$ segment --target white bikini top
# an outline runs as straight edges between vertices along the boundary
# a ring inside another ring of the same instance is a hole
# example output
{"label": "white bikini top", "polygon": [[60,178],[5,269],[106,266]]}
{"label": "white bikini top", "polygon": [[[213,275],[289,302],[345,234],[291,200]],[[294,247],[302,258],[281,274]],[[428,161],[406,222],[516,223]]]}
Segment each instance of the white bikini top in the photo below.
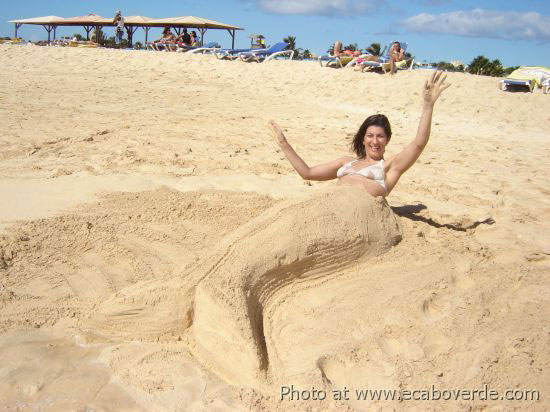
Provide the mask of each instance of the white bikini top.
{"label": "white bikini top", "polygon": [[356,160],[349,162],[340,167],[337,172],[337,177],[341,177],[345,175],[360,175],[372,179],[382,186],[386,190],[385,180],[384,163],[384,159],[382,159],[378,162],[370,165],[356,172],[351,165],[359,160]]}

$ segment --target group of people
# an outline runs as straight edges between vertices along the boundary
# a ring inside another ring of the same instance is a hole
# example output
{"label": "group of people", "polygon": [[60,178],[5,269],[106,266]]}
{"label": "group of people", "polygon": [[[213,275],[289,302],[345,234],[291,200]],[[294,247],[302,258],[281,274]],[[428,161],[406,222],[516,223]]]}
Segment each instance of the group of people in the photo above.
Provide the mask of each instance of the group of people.
{"label": "group of people", "polygon": [[386,63],[389,65],[390,73],[394,74],[397,70],[398,63],[405,61],[404,50],[401,46],[400,42],[394,41],[391,45],[386,57],[377,56],[369,54],[363,54],[359,51],[355,50],[342,50],[342,44],[339,40],[334,43],[333,57],[352,57],[355,61],[356,70],[362,70],[363,68],[362,62],[377,62]]}
{"label": "group of people", "polygon": [[[182,46],[194,47],[198,45],[199,41],[198,35],[194,30],[189,33],[185,27],[182,33],[177,36],[171,32],[170,27],[165,27],[160,38],[151,43],[158,44],[176,44],[181,43]],[[113,23],[115,26],[115,40],[118,45],[122,44],[125,22],[120,10],[117,10],[113,19]]]}
{"label": "group of people", "polygon": [[194,30],[189,33],[185,27],[181,34],[177,36],[171,32],[170,27],[165,27],[162,33],[161,37],[153,42],[155,44],[175,44],[180,43],[184,46],[193,47],[197,46],[199,40],[197,34]]}

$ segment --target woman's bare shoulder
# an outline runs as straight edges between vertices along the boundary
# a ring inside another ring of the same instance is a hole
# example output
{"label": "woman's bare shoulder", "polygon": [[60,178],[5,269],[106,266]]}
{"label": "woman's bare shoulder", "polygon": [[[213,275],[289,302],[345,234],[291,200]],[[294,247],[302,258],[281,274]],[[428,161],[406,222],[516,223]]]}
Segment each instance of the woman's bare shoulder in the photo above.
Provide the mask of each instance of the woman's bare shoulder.
{"label": "woman's bare shoulder", "polygon": [[336,160],[340,161],[339,162],[341,166],[352,161],[357,160],[355,157],[351,156],[344,156]]}
{"label": "woman's bare shoulder", "polygon": [[347,155],[348,156],[344,156],[339,159],[343,161],[343,162],[347,162],[357,160],[356,157],[351,156]]}

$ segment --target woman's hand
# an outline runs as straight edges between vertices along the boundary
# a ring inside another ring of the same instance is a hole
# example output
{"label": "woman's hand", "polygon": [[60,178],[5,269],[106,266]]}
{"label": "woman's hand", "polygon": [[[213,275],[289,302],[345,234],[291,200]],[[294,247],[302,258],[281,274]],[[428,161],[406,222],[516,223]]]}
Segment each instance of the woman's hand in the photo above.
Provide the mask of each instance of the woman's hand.
{"label": "woman's hand", "polygon": [[281,146],[287,144],[287,141],[285,136],[281,128],[272,120],[271,119],[268,123],[271,129],[273,136],[277,139],[279,146]]}
{"label": "woman's hand", "polygon": [[439,97],[444,90],[448,88],[451,84],[443,84],[447,76],[440,71],[435,71],[432,75],[429,80],[426,81],[423,90],[423,94],[424,102],[427,104],[433,105]]}

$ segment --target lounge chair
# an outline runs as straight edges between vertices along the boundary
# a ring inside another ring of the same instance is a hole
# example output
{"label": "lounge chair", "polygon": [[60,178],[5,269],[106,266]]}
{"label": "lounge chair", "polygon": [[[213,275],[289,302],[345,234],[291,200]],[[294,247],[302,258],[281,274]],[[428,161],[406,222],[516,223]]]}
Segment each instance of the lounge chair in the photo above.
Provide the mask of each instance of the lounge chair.
{"label": "lounge chair", "polygon": [[318,57],[318,61],[322,67],[326,67],[339,68],[348,67],[354,64],[356,59],[354,56],[350,55],[338,56],[324,55]]}
{"label": "lounge chair", "polygon": [[182,44],[178,43],[178,52],[197,53],[203,53],[218,50],[220,50],[220,45],[216,42],[210,42],[203,46],[186,46]]}
{"label": "lounge chair", "polygon": [[294,50],[286,50],[288,43],[284,42],[279,42],[272,46],[268,49],[254,49],[247,52],[239,53],[238,56],[242,61],[247,62],[265,62],[273,59],[278,56],[286,55],[290,55],[289,59],[292,59],[294,55]]}
{"label": "lounge chair", "polygon": [[268,50],[266,49],[257,49],[247,48],[245,49],[220,49],[214,50],[214,55],[215,53],[216,58],[224,60],[224,59],[229,60],[234,60],[239,58],[239,54],[249,52],[253,50]]}
{"label": "lounge chair", "polygon": [[[377,62],[373,61],[364,61],[358,64],[362,67],[362,71],[368,71],[381,70],[386,73],[391,71],[391,67],[390,58],[389,54],[391,50],[391,43],[387,48],[387,53],[383,56],[379,57],[380,61]],[[399,70],[403,70],[407,69],[412,70],[414,63],[414,58],[409,59],[405,59],[395,63],[396,68]],[[409,43],[400,42],[401,48],[405,53]]]}
{"label": "lounge chair", "polygon": [[544,87],[543,91],[547,93],[547,88],[544,84],[548,78],[550,82],[550,68],[548,68],[537,66],[524,66],[526,67],[521,67],[514,71],[506,78],[500,81],[499,83],[501,90],[505,91],[520,90],[522,89],[526,91],[533,92],[535,87]]}
{"label": "lounge chair", "polygon": [[544,94],[550,94],[550,78],[549,78],[542,83],[543,91]]}
{"label": "lounge chair", "polygon": [[154,51],[174,51],[177,46],[176,44],[172,43],[160,43],[150,42],[146,44],[146,49],[150,49]]}

